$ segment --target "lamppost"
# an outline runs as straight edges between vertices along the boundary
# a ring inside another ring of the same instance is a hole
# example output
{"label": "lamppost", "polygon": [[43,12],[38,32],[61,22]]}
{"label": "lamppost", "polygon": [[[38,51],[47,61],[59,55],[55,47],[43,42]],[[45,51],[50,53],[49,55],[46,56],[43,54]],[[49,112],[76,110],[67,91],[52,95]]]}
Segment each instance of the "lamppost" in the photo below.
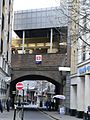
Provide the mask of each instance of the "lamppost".
{"label": "lamppost", "polygon": [[43,105],[43,81],[41,81],[41,95],[40,106],[41,108]]}
{"label": "lamppost", "polygon": [[27,101],[28,103],[28,99],[29,91],[29,84],[27,84]]}

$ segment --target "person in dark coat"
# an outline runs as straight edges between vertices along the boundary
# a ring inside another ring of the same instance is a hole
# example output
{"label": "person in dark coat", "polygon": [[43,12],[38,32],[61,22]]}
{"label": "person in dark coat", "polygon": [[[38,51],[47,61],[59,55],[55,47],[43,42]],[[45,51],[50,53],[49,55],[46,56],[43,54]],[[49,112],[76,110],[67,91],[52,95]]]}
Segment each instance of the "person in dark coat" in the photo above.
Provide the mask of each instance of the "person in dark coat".
{"label": "person in dark coat", "polygon": [[54,101],[51,101],[51,107],[53,111],[55,106],[54,104]]}
{"label": "person in dark coat", "polygon": [[8,113],[10,110],[10,100],[7,99],[6,104]]}
{"label": "person in dark coat", "polygon": [[45,104],[47,110],[48,110],[49,104],[49,102],[47,100]]}
{"label": "person in dark coat", "polygon": [[51,111],[51,99],[49,102],[49,106],[48,110]]}
{"label": "person in dark coat", "polygon": [[3,108],[1,100],[0,101],[0,110],[2,114],[3,112]]}

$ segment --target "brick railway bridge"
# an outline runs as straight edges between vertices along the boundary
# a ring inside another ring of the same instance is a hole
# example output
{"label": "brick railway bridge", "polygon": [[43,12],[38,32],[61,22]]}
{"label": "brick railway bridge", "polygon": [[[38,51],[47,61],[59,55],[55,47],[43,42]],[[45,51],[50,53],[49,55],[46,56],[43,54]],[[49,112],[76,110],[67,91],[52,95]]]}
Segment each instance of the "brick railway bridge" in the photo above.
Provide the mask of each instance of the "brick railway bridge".
{"label": "brick railway bridge", "polygon": [[[64,63],[64,66],[67,66],[67,56],[66,56],[63,54],[42,54],[42,63],[40,64],[36,64],[35,60],[35,56],[37,55],[24,54],[20,55],[22,54],[13,54],[12,57],[12,73],[11,90],[11,95],[13,90],[14,91],[16,90],[15,85],[18,82],[26,80],[45,80],[50,82],[54,84],[56,89],[55,88],[55,93],[58,94],[62,94],[63,90],[63,82],[67,81],[66,80],[66,77],[67,73],[65,72],[61,72],[59,71],[59,67],[63,65]],[[13,95],[12,97],[14,97]]]}
{"label": "brick railway bridge", "polygon": [[[29,80],[46,80],[53,83],[54,84],[60,87],[57,87],[57,89],[61,87],[60,86],[60,84],[63,82],[61,81],[66,79],[65,77],[66,73],[65,75],[61,75],[60,70],[59,72],[59,67],[63,65],[64,62],[66,66],[67,65],[67,61],[66,58],[68,57],[63,54],[42,54],[42,63],[40,64],[36,64],[36,63],[35,59],[36,55],[24,54],[20,55],[22,54],[12,54],[12,82],[14,86],[15,86],[15,85],[18,81]],[[12,88],[14,88],[13,86]]]}
{"label": "brick railway bridge", "polygon": [[[11,91],[15,90],[15,84],[20,81],[27,80],[46,80],[52,83],[56,86],[56,91],[55,89],[56,94],[62,94],[63,88],[63,82],[65,82],[67,74],[67,72],[63,72],[59,71],[59,67],[69,67],[70,65],[70,42],[67,36],[68,36],[67,18],[66,17],[60,10],[61,9],[60,7],[58,8],[38,9],[37,10],[25,11],[18,11],[14,13],[14,29],[15,33],[20,37],[18,39],[14,39],[12,42],[12,58],[11,62],[12,70],[11,87]],[[36,60],[36,55],[42,55],[42,63],[40,64],[36,64],[35,58]],[[59,15],[57,12],[59,11]],[[56,17],[58,18],[60,19],[56,19]]]}

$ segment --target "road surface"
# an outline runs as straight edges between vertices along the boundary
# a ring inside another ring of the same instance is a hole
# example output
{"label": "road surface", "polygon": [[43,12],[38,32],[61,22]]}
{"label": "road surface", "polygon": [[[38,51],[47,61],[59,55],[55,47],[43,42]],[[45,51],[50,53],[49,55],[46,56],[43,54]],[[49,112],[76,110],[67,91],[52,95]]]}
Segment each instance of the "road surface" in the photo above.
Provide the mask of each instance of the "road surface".
{"label": "road surface", "polygon": [[48,115],[47,115],[40,111],[36,109],[32,109],[34,110],[28,110],[24,111],[24,120],[55,120],[52,118]]}

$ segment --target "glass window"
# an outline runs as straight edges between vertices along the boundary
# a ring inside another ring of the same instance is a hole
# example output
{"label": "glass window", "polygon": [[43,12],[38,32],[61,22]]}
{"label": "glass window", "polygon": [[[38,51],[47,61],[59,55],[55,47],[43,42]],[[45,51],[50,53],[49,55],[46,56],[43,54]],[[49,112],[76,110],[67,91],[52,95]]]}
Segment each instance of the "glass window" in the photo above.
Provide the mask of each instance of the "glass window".
{"label": "glass window", "polygon": [[82,61],[84,61],[86,57],[86,46],[84,45],[82,49]]}
{"label": "glass window", "polygon": [[37,16],[36,12],[32,12],[32,17],[36,17]]}
{"label": "glass window", "polygon": [[45,18],[47,14],[44,10],[42,13],[43,18],[44,16]]}
{"label": "glass window", "polygon": [[46,23],[44,22],[46,22],[46,17],[42,17],[42,22]]}
{"label": "glass window", "polygon": [[31,13],[27,13],[27,17],[30,18],[31,18],[32,14]]}
{"label": "glass window", "polygon": [[32,18],[32,23],[36,23],[36,19],[34,18]]}
{"label": "glass window", "polygon": [[37,12],[37,17],[41,17],[42,15],[42,13],[41,12]]}
{"label": "glass window", "polygon": [[37,18],[37,23],[40,23],[41,21],[41,19],[39,18]]}
{"label": "glass window", "polygon": [[21,14],[17,14],[17,16],[16,14],[14,18],[17,18],[15,19],[20,18],[21,18]]}

